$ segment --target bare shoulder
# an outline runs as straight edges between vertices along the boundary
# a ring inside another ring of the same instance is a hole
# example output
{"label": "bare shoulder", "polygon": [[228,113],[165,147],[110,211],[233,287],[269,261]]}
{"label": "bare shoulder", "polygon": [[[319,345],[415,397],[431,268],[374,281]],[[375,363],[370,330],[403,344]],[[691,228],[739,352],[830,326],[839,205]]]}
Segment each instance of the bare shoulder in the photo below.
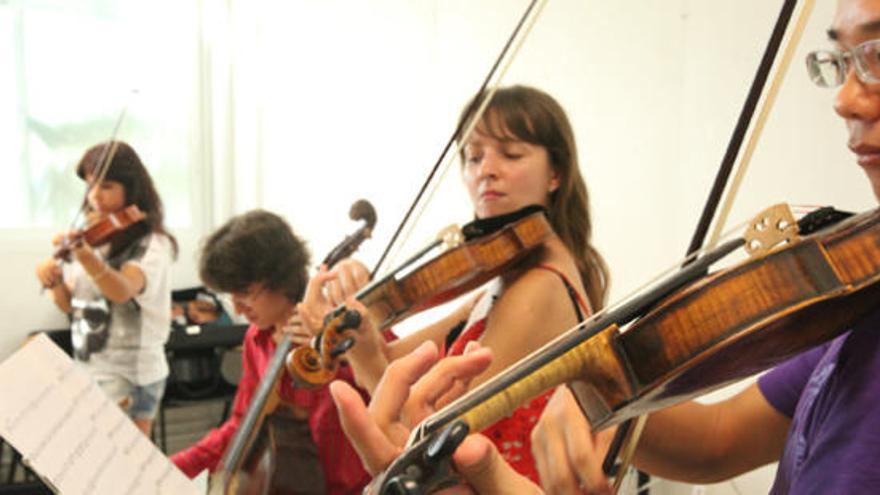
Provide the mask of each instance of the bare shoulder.
{"label": "bare shoulder", "polygon": [[[576,317],[571,298],[564,282],[556,271],[536,266],[526,270],[510,281],[496,302],[490,319],[496,322],[537,323],[553,324],[549,327],[575,323]],[[571,281],[573,276],[563,270],[566,277]],[[575,284],[579,282],[578,277],[571,282]]]}
{"label": "bare shoulder", "polygon": [[561,300],[567,306],[571,306],[566,279],[578,293],[583,296],[583,287],[579,273],[572,259],[565,253],[560,253],[565,255],[550,256],[520,273],[510,281],[502,296],[503,299],[512,299],[516,302],[531,301],[535,303],[544,305],[557,303]]}

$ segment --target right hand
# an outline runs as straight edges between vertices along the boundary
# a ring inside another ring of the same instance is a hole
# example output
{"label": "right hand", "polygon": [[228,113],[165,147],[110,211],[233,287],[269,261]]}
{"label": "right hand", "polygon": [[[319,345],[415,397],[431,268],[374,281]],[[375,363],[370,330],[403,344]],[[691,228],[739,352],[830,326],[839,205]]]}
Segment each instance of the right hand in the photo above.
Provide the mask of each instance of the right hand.
{"label": "right hand", "polygon": [[48,258],[37,265],[36,270],[36,275],[42,286],[47,289],[56,287],[58,284],[63,283],[63,272],[57,261],[53,258]]}
{"label": "right hand", "polygon": [[563,385],[558,387],[547,404],[531,435],[532,449],[542,486],[548,493],[571,494],[609,494],[614,493],[602,467],[605,455],[609,448],[616,428],[611,428],[594,434],[589,423],[569,388]]}

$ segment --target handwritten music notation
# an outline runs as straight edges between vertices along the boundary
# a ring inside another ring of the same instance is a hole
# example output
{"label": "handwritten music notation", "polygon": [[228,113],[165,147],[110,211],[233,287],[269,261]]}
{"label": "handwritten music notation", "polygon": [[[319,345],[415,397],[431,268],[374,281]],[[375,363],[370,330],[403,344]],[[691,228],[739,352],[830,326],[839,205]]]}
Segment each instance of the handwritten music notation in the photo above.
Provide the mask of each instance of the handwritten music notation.
{"label": "handwritten music notation", "polygon": [[39,334],[0,365],[0,435],[22,453],[23,459],[54,491],[68,495],[150,495],[165,494],[198,495],[202,492],[184,475],[136,427],[120,408],[108,398],[86,372],[76,364],[45,335]]}

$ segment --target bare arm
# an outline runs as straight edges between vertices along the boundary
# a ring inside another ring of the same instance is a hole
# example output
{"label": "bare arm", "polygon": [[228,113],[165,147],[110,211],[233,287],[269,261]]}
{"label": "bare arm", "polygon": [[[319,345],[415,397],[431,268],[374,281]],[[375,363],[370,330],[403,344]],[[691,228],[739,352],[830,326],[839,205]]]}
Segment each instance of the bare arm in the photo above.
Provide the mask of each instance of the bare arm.
{"label": "bare arm", "polygon": [[748,471],[779,459],[784,447],[791,419],[774,409],[764,397],[757,385],[753,385],[731,398],[715,404],[705,405],[692,401],[652,414],[649,418],[636,455],[636,464],[647,471],[667,478],[697,483],[717,482]]}
{"label": "bare arm", "polygon": [[494,359],[489,369],[474,380],[472,385],[477,385],[496,375],[575,325],[577,320],[573,304],[565,287],[557,275],[547,270],[531,269],[523,274],[507,287],[495,304],[488,317],[486,329],[481,340],[481,345],[492,349]]}
{"label": "bare arm", "polygon": [[66,284],[63,279],[63,272],[57,260],[53,258],[49,258],[37,265],[36,270],[37,277],[44,289],[49,291],[49,296],[56,306],[64,313],[69,314],[72,310],[70,302],[71,298],[70,288]]}
{"label": "bare arm", "polygon": [[145,287],[146,279],[142,270],[134,264],[124,264],[119,270],[115,270],[95,255],[94,251],[86,245],[74,250],[74,254],[94,283],[111,302],[119,304],[126,302],[140,294]]}
{"label": "bare arm", "polygon": [[[788,431],[789,419],[771,407],[755,384],[726,401],[710,405],[689,402],[653,413],[648,420],[636,452],[635,463],[643,471],[671,479],[694,483],[718,482],[774,461],[780,457]],[[610,488],[601,467],[615,428],[593,433],[571,392],[561,386],[546,408],[532,435],[532,446],[543,486],[551,493],[579,493],[578,486],[586,486],[598,493],[610,493]]]}

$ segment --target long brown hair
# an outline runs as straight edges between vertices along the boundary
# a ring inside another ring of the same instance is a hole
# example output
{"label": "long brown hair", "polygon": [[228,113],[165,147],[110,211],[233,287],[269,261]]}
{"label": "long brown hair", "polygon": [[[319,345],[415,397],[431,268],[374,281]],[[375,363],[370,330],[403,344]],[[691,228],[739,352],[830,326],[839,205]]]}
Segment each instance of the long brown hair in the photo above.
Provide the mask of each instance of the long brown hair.
{"label": "long brown hair", "polygon": [[109,257],[111,258],[148,233],[155,232],[167,236],[171,242],[176,256],[178,251],[177,241],[167,230],[164,225],[164,211],[162,202],[151,178],[138,155],[130,145],[121,141],[112,141],[96,145],[87,150],[76,167],[76,174],[83,180],[97,172],[107,152],[107,147],[116,144],[116,151],[103,179],[120,183],[124,187],[126,205],[136,205],[146,216],[145,220],[132,226],[112,239]]}
{"label": "long brown hair", "polygon": [[[553,170],[558,174],[559,187],[550,194],[548,215],[554,230],[572,254],[585,285],[585,289],[593,311],[604,307],[610,280],[607,265],[591,241],[592,227],[589,211],[589,200],[587,188],[580,171],[574,134],[566,113],[556,100],[545,92],[528,86],[517,85],[498,89],[487,106],[480,123],[480,130],[501,141],[514,139],[541,146],[547,150]],[[462,124],[486,96],[482,94],[473,98],[465,108],[460,118],[459,129],[465,128]],[[460,156],[464,161],[463,148]]]}

